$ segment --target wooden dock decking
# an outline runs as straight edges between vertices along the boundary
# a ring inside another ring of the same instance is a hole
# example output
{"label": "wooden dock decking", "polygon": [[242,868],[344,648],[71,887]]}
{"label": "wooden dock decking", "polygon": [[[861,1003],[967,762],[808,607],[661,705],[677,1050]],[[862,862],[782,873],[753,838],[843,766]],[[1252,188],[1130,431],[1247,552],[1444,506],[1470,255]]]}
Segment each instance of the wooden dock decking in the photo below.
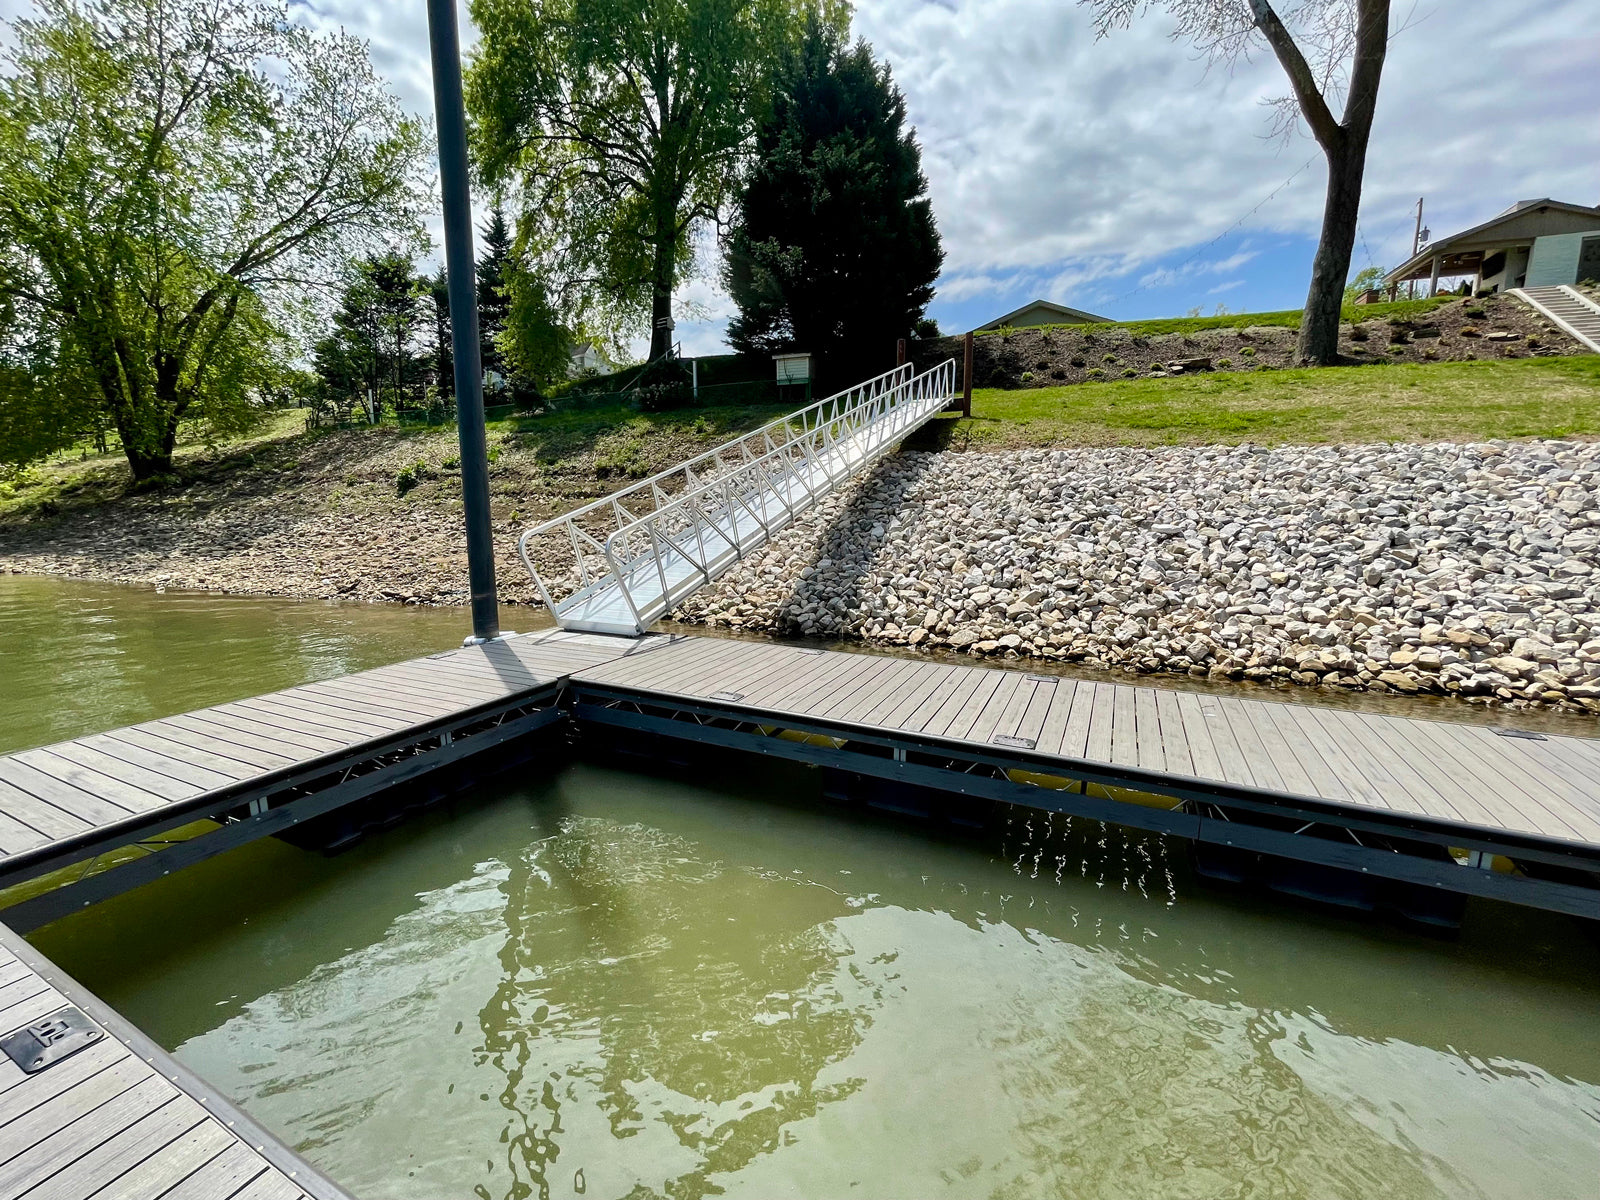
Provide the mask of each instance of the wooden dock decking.
{"label": "wooden dock decking", "polygon": [[772,643],[680,637],[646,658],[616,660],[578,672],[573,681],[880,734],[907,734],[946,744],[1024,752],[1059,762],[1069,775],[1073,765],[1123,767],[1142,776],[1221,784],[1287,800],[1303,800],[1366,813],[1403,814],[1493,835],[1513,833],[1564,845],[1600,848],[1600,741],[1566,736],[1520,735],[1484,726],[1365,713],[1329,707],[1070,678],[926,660],[806,649]]}
{"label": "wooden dock decking", "polygon": [[572,671],[653,648],[653,643],[554,631],[439,654],[0,757],[0,886],[51,868],[73,855],[124,844],[247,800],[267,788],[455,724],[554,689]]}
{"label": "wooden dock decking", "polygon": [[[1600,741],[1199,692],[1084,680],[988,666],[682,635],[629,638],[551,631],[453,651],[0,757],[0,887],[135,846],[148,851],[95,874],[86,869],[1,911],[0,919],[23,930],[227,848],[355,802],[383,803],[387,789],[562,720],[770,753],[941,790],[1091,816],[1270,854],[1600,918]],[[344,1194],[195,1079],[146,1038],[0,926],[0,1036],[76,1005],[107,1037],[31,1076],[0,1054],[0,1200],[21,1196],[263,1200]],[[1037,783],[1051,775],[1167,796],[1172,808],[1159,810]],[[1442,846],[1508,856],[1534,873],[1516,878],[1451,859]],[[156,836],[209,817],[212,831],[167,846]],[[1298,836],[1318,823],[1336,831],[1332,840]],[[1420,838],[1432,853],[1406,852]],[[783,731],[825,737],[784,740]]]}
{"label": "wooden dock decking", "polygon": [[0,1054],[0,1199],[13,1200],[23,1196],[54,1200],[91,1196],[132,1200],[348,1200],[347,1194],[279,1143],[0,925],[0,1036],[52,1018],[71,1006],[84,1013],[102,1036],[73,1054],[31,1075]]}

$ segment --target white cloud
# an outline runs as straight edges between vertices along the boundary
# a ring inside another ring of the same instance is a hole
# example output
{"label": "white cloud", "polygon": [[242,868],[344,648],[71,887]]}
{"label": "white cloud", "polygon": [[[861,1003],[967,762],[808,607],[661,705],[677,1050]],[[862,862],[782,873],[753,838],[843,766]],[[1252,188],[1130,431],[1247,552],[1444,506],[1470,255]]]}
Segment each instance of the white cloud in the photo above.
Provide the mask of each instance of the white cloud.
{"label": "white cloud", "polygon": [[[893,66],[924,145],[924,161],[948,255],[943,296],[972,296],[1016,275],[1089,283],[1221,235],[1311,156],[1317,161],[1247,223],[1247,228],[1314,236],[1320,223],[1324,173],[1317,147],[1304,133],[1285,142],[1264,140],[1270,117],[1261,100],[1285,91],[1280,68],[1268,53],[1230,73],[1206,69],[1187,47],[1168,40],[1169,22],[1159,10],[1104,40],[1094,40],[1086,9],[1054,0],[967,0],[946,6],[911,0],[865,0],[856,27]],[[1418,6],[1388,55],[1366,178],[1363,233],[1378,261],[1393,263],[1409,248],[1408,209],[1418,194],[1429,194],[1429,220],[1439,232],[1483,219],[1520,197],[1546,195],[1600,203],[1600,91],[1592,65],[1600,56],[1600,8],[1590,0],[1533,0],[1473,6],[1434,0]]]}
{"label": "white cloud", "polygon": [[[917,129],[947,258],[936,306],[1035,294],[1069,303],[1106,303],[1191,250],[1196,260],[1171,271],[1175,304],[1189,307],[1242,250],[1231,244],[1208,261],[1206,245],[1231,230],[1254,241],[1252,275],[1264,269],[1279,242],[1316,237],[1325,176],[1319,151],[1304,133],[1285,142],[1266,140],[1271,118],[1261,101],[1284,92],[1281,70],[1268,53],[1232,73],[1207,69],[1188,47],[1168,39],[1170,24],[1159,9],[1105,40],[1094,40],[1087,10],[1064,0],[859,0],[854,27],[892,67]],[[1412,206],[1425,194],[1428,224],[1438,236],[1485,219],[1520,198],[1543,196],[1600,204],[1600,5],[1593,0],[1501,0],[1491,5],[1419,0],[1414,9],[1397,6],[1396,19],[1411,22],[1390,46],[1369,157],[1357,260],[1392,265],[1409,252]],[[432,120],[432,98],[424,4],[314,0],[293,6],[296,16],[319,28],[342,27],[370,41],[374,59],[410,110]],[[730,308],[710,277],[684,292],[700,310],[680,315],[679,336],[697,348],[721,337]],[[462,43],[476,37],[460,7]],[[1253,207],[1279,187],[1279,193],[1240,224]],[[19,8],[20,0],[0,0],[0,11]],[[1311,157],[1313,166],[1282,186]]]}

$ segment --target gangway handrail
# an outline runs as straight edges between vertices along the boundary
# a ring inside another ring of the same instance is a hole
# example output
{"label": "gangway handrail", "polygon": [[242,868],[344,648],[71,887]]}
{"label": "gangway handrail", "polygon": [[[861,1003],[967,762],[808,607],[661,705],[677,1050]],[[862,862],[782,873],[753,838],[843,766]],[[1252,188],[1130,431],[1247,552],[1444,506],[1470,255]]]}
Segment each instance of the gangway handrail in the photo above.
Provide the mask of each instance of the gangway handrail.
{"label": "gangway handrail", "polygon": [[[951,359],[917,376],[908,363],[770,422],[658,474],[525,531],[518,540],[518,552],[546,606],[557,616],[609,587],[615,587],[625,603],[635,632],[641,632],[678,602],[760,544],[940,409],[954,390],[955,364]],[[529,544],[548,535],[564,535],[578,579],[576,588],[558,601],[533,561]],[[654,564],[657,585],[642,605],[633,594],[642,585],[637,573]],[[693,570],[675,582],[667,578],[667,561]]]}

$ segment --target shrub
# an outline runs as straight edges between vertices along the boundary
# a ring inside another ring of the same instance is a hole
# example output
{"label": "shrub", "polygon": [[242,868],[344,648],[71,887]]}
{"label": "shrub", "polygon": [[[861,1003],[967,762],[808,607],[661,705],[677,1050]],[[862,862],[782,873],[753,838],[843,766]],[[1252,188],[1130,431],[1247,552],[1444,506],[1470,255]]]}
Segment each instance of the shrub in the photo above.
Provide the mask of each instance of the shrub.
{"label": "shrub", "polygon": [[1113,353],[1108,352],[1104,356],[1104,361],[1108,364],[1116,364],[1118,360],[1117,356]]}
{"label": "shrub", "polygon": [[661,412],[688,406],[693,400],[693,382],[689,367],[680,360],[664,358],[651,363],[641,374],[637,388],[637,406],[641,412]]}
{"label": "shrub", "polygon": [[1221,369],[1225,369],[1232,366],[1232,359],[1225,357],[1223,357],[1216,360],[1216,366]]}
{"label": "shrub", "polygon": [[1134,367],[1127,367],[1122,372],[1123,377],[1128,378],[1132,378],[1137,376],[1139,372]]}
{"label": "shrub", "polygon": [[1468,338],[1477,338],[1481,336],[1480,331],[1476,328],[1472,326],[1463,326],[1458,332],[1461,337]]}
{"label": "shrub", "polygon": [[1531,348],[1537,348],[1542,344],[1540,338],[1536,335],[1530,334],[1525,337],[1526,344]]}
{"label": "shrub", "polygon": [[1086,374],[1089,379],[1103,379],[1105,376],[1105,371],[1097,367],[1089,370]]}
{"label": "shrub", "polygon": [[1464,310],[1464,315],[1470,318],[1477,319],[1483,319],[1486,315],[1486,310],[1481,307],[1468,305]]}
{"label": "shrub", "polygon": [[1033,382],[1035,378],[1033,371],[1023,371],[1020,376],[1020,381],[1024,384],[1028,384]]}
{"label": "shrub", "polygon": [[1241,355],[1247,357],[1253,357],[1257,354],[1257,350],[1252,346],[1245,346],[1240,351]]}
{"label": "shrub", "polygon": [[1351,327],[1350,337],[1352,341],[1360,342],[1364,342],[1368,340],[1370,336],[1364,325],[1356,324]]}
{"label": "shrub", "polygon": [[420,459],[401,470],[396,477],[397,493],[403,497],[425,480],[433,477],[433,472],[425,460]]}

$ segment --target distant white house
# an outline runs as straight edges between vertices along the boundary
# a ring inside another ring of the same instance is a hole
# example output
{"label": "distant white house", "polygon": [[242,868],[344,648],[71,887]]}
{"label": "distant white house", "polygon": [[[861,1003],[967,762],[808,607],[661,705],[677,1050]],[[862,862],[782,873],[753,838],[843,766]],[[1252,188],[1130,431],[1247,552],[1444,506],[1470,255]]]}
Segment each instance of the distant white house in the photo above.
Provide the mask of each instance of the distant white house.
{"label": "distant white house", "polygon": [[594,342],[586,341],[569,346],[570,361],[568,371],[569,378],[577,378],[589,372],[608,373],[614,369],[612,364]]}
{"label": "distant white house", "polygon": [[1413,257],[1389,273],[1384,281],[1393,297],[1401,283],[1426,279],[1434,292],[1441,277],[1473,275],[1475,292],[1507,291],[1513,288],[1576,283],[1584,279],[1600,278],[1600,208],[1542,198],[1519,201],[1490,220],[1456,234],[1432,240]]}
{"label": "distant white house", "polygon": [[977,327],[974,332],[1045,325],[1107,323],[1112,319],[1041,299],[1038,299],[998,318]]}

